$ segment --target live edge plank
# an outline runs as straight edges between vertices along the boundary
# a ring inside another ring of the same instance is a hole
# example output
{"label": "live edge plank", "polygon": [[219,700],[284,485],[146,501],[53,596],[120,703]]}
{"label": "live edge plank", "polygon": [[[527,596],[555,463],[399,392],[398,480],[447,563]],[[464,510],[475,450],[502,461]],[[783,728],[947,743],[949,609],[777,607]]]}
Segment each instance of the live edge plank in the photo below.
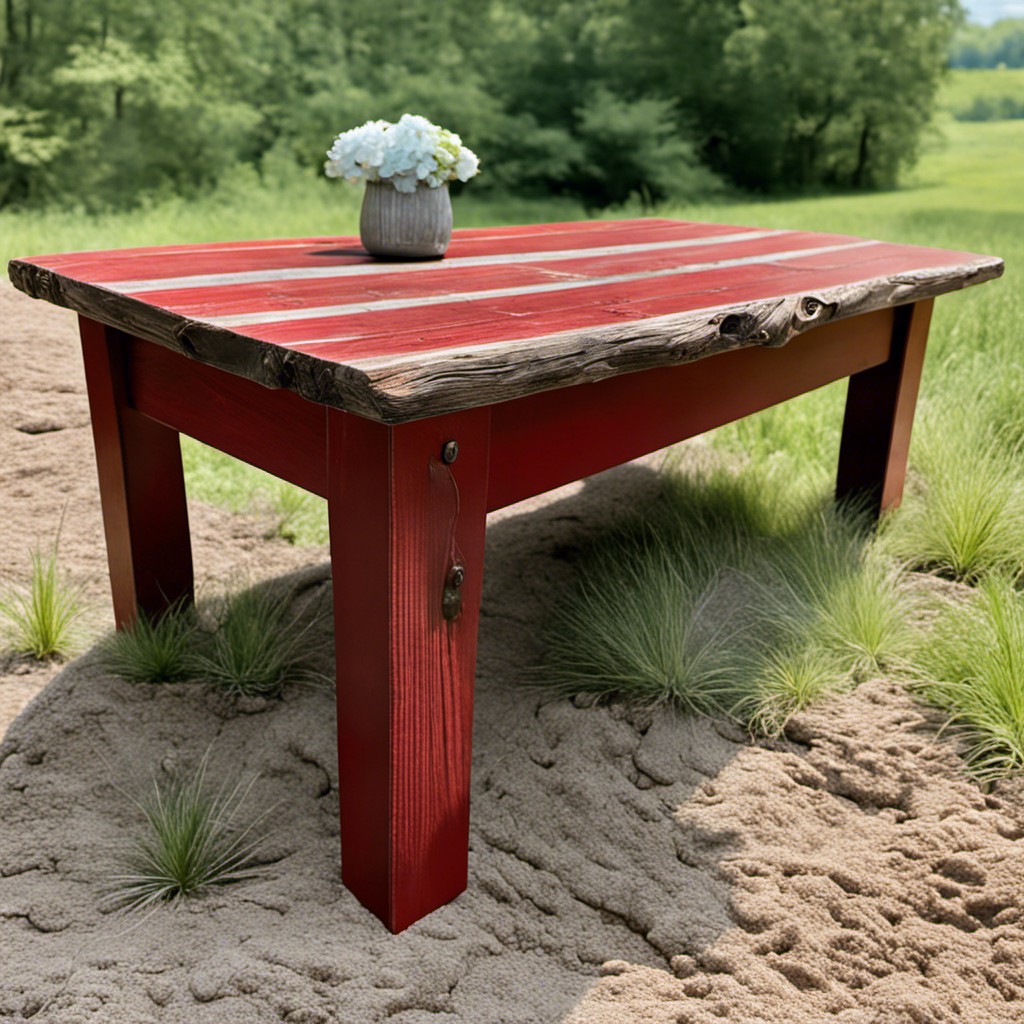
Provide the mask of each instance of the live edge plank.
{"label": "live edge plank", "polygon": [[519,346],[516,342],[363,360],[356,366],[333,362],[210,325],[20,260],[10,261],[11,282],[26,294],[76,310],[93,319],[269,387],[291,390],[310,400],[391,425],[517,398],[528,394],[660,366],[675,365],[736,348],[758,345],[776,347],[813,327],[877,309],[914,302],[1001,276],[1004,263],[995,257],[979,257],[972,262],[895,274],[816,291],[604,326],[593,330],[561,332],[521,343],[529,351],[514,362],[509,357]]}

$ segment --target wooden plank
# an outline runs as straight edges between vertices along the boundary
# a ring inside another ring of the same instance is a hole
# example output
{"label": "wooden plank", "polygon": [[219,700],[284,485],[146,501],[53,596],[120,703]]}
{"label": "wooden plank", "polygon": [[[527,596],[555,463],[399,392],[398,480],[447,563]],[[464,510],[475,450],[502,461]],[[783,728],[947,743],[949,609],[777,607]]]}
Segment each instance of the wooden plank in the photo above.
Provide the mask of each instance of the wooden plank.
{"label": "wooden plank", "polygon": [[178,433],[131,410],[126,400],[126,363],[129,338],[82,316],[80,330],[98,470],[101,501],[116,625],[120,629],[132,623],[140,610],[156,618],[176,602],[193,600],[193,574],[188,517]]}
{"label": "wooden plank", "polygon": [[[349,236],[247,243],[208,244],[37,256],[22,260],[82,280],[98,283],[212,273],[237,272],[280,267],[303,266],[316,267],[331,263],[373,263],[357,238]],[[566,247],[568,241],[592,244],[629,238],[684,237],[688,234],[713,234],[736,229],[725,226],[663,220],[588,222],[455,232],[449,253],[454,256]]]}
{"label": "wooden plank", "polygon": [[[537,297],[544,304],[552,293],[575,292],[593,296],[594,301],[607,302],[610,286],[627,286],[630,291],[653,283],[660,288],[686,275],[719,274],[728,279],[727,271],[759,265],[775,266],[798,258],[833,257],[835,253],[882,244],[855,240],[822,247],[787,249],[784,240],[778,240],[768,251],[754,255],[744,249],[729,257],[713,250],[703,262],[673,261],[669,265],[656,268],[646,265],[624,272],[603,276],[580,273],[562,276],[546,275],[536,280],[497,282],[498,287],[482,287],[476,274],[470,272],[453,287],[414,290],[412,294],[363,297],[344,296],[345,301],[324,306],[309,306],[292,303],[263,311],[206,317],[206,322],[222,327],[233,328],[264,324],[294,325],[306,320],[331,321],[339,317],[363,314],[384,321],[379,329],[388,330],[390,318],[378,315],[399,310],[421,311],[428,306],[439,306],[442,314],[450,317],[451,312],[466,304],[520,298],[525,300],[527,310],[532,310]],[[552,299],[559,308],[564,305],[563,296],[559,295]]]}
{"label": "wooden plank", "polygon": [[153,343],[126,338],[130,406],[149,417],[316,494],[327,497],[325,409],[287,390],[270,390],[244,378],[202,364]]}
{"label": "wooden plank", "polygon": [[[11,262],[11,277],[24,291],[85,312],[92,318],[182,352],[192,358],[270,387],[292,390],[308,399],[382,422],[399,423],[662,365],[672,365],[748,345],[778,345],[822,322],[926,298],[1000,275],[1001,259],[878,244],[884,260],[859,259],[875,248],[854,249],[840,260],[831,255],[699,273],[546,294],[503,295],[430,305],[422,303],[316,319],[227,329],[20,261]],[[703,225],[627,224],[615,236],[627,242],[649,237],[652,230],[703,231]],[[523,235],[524,244],[535,245],[536,239]],[[603,237],[595,228],[585,238]]]}
{"label": "wooden plank", "polygon": [[699,434],[844,377],[887,362],[890,353],[894,314],[890,308],[812,330],[779,349],[745,348],[677,367],[654,369],[551,392],[540,393],[493,406],[491,412],[491,465],[487,504],[489,512]]}
{"label": "wooden plank", "polygon": [[569,329],[592,328],[599,330],[650,315],[706,310],[729,303],[778,297],[948,266],[948,254],[926,254],[912,270],[905,255],[880,244],[838,252],[767,254],[599,280],[576,279],[490,292],[471,290],[425,297],[348,303],[322,309],[281,309],[275,312],[221,320],[214,318],[204,322],[299,351],[309,351],[332,361],[350,363],[353,359],[390,358],[405,351],[434,352],[463,346],[546,337]]}
{"label": "wooden plank", "polygon": [[147,302],[172,308],[183,315],[198,317],[275,309],[285,298],[297,308],[329,304],[343,296],[348,301],[369,301],[386,295],[392,297],[435,294],[467,288],[499,287],[506,284],[549,281],[556,278],[588,277],[697,262],[721,253],[723,258],[740,250],[754,254],[780,248],[810,247],[841,241],[845,236],[754,231],[714,237],[640,243],[517,254],[503,253],[477,257],[447,257],[443,260],[408,263],[375,261],[318,267],[294,267],[240,274],[221,274],[165,279],[158,282],[129,281],[110,284],[117,290],[144,297]]}
{"label": "wooden plank", "polygon": [[[488,446],[488,412],[483,410],[391,428],[333,411],[328,412],[329,504],[337,661],[338,740],[343,883],[394,932],[457,896],[466,886],[473,688],[478,616],[482,581]],[[454,564],[464,566],[460,613],[453,619],[444,615],[444,587]],[[444,442],[454,439],[461,446],[457,460],[449,466],[440,459]]]}
{"label": "wooden plank", "polygon": [[[991,266],[981,265],[975,277],[963,268],[943,268],[911,274],[897,274],[855,284],[824,287],[782,297],[732,303],[717,308],[684,312],[597,329],[571,331],[530,340],[530,344],[506,343],[414,355],[390,360],[350,360],[351,369],[362,373],[363,396],[351,395],[349,408],[363,415],[389,422],[402,422],[424,415],[508,400],[527,394],[593,381],[650,368],[694,361],[718,353],[757,344],[776,348],[815,326],[939,294],[994,276]],[[371,404],[362,403],[367,395],[373,395]]]}
{"label": "wooden plank", "polygon": [[836,493],[839,501],[857,501],[873,518],[901,504],[913,419],[925,353],[933,301],[927,300],[908,306],[902,306],[895,311],[890,358],[885,363],[852,375],[849,384],[839,459]]}

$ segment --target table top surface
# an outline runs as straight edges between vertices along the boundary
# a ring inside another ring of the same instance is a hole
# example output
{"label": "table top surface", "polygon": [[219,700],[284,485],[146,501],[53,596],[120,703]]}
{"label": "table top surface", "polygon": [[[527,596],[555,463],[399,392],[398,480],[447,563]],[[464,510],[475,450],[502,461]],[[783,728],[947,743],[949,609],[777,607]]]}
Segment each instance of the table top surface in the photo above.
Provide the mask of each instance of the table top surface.
{"label": "table top surface", "polygon": [[444,260],[388,262],[370,258],[354,238],[316,238],[175,246],[42,256],[10,261],[10,278],[20,290],[270,387],[287,387],[312,400],[392,424],[662,365],[672,365],[740,346],[783,344],[796,334],[836,319],[929,297],[1000,276],[1004,264],[996,257],[880,242],[839,235],[641,218],[456,231]]}

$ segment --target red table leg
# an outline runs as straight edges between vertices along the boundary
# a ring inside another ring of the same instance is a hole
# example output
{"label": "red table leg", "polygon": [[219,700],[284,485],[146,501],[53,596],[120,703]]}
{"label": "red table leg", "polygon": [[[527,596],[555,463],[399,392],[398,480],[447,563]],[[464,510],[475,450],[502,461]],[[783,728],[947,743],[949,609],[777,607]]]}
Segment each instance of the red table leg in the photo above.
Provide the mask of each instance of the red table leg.
{"label": "red table leg", "polygon": [[97,462],[115,617],[119,629],[132,622],[140,609],[151,617],[161,614],[176,601],[193,599],[193,572],[187,509],[178,432],[127,407],[124,334],[81,316],[80,329]]}
{"label": "red table leg", "polygon": [[[489,439],[489,411],[477,410],[390,427],[328,409],[328,486],[337,663],[338,742],[343,882],[391,931],[399,931],[458,895],[466,887],[473,686],[483,563]],[[459,447],[455,461],[444,461],[445,444],[454,440]]]}
{"label": "red table leg", "polygon": [[930,299],[896,308],[890,357],[887,362],[850,376],[840,450],[836,493],[839,500],[854,498],[866,502],[866,510],[876,518],[884,511],[898,506],[901,501],[912,426],[933,303]]}

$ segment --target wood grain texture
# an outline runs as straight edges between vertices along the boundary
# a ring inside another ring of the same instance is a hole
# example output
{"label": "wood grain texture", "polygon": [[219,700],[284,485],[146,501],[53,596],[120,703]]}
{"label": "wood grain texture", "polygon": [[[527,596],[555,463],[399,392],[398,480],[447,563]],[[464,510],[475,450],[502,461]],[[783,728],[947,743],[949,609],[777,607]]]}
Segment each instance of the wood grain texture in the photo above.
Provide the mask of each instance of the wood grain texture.
{"label": "wood grain texture", "polygon": [[471,351],[450,350],[427,362],[421,355],[364,370],[363,393],[374,396],[374,405],[354,410],[373,418],[398,422],[421,415],[424,407],[436,412],[468,407],[483,401],[494,403],[535,392],[595,381],[648,368],[689,362],[732,349],[754,346],[779,347],[805,331],[822,324],[925,298],[997,276],[999,271],[985,266],[889,277],[855,285],[824,288],[814,293],[738,303],[713,310],[706,309],[587,331],[567,331],[559,335],[532,340],[514,360],[503,345]]}
{"label": "wood grain texture", "polygon": [[901,504],[914,414],[925,354],[933,301],[929,300],[897,308],[893,325],[890,357],[884,363],[850,376],[840,450],[836,492],[838,501],[857,501],[873,518]]}
{"label": "wood grain texture", "polygon": [[[473,686],[482,577],[489,439],[488,411],[474,411],[391,428],[332,410],[328,414],[329,507],[337,662],[338,740],[343,882],[394,932],[455,897],[466,885]],[[447,575],[456,561],[465,567],[460,614],[453,621],[443,617],[442,604]],[[461,446],[457,461],[449,466],[439,459],[445,441],[454,439]]]}
{"label": "wood grain texture", "polygon": [[320,496],[327,497],[326,446],[326,409],[286,390],[271,391],[241,377],[202,364],[153,343],[129,338],[127,344],[128,401],[132,408],[168,426]]}
{"label": "wood grain texture", "polygon": [[193,572],[186,498],[178,433],[134,411],[127,405],[126,359],[130,338],[83,317],[79,321],[97,462],[115,619],[118,629],[133,623],[139,611],[156,618],[177,601],[193,599]]}
{"label": "wood grain texture", "polygon": [[[256,273],[284,268],[377,267],[355,237],[324,237],[178,245],[32,256],[23,261],[51,268],[63,275],[97,283],[155,279],[211,273]],[[470,257],[615,244],[636,233],[637,220],[620,221],[592,221],[466,229],[454,233],[451,256]],[[678,238],[731,233],[736,227],[661,219],[643,219],[645,233],[653,238]]]}
{"label": "wood grain texture", "polygon": [[[522,255],[523,261],[446,273],[388,269],[350,279],[357,283],[287,280],[241,299],[249,284],[213,284],[160,293],[159,302],[110,290],[132,267],[140,280],[178,280],[166,275],[191,265],[199,273],[274,271],[328,266],[366,268],[367,260],[345,240],[325,250],[289,243],[249,250],[197,247],[190,252],[146,253],[136,267],[122,254],[77,255],[11,262],[10,274],[18,288],[252,381],[384,423],[402,423],[649,368],[675,365],[736,348],[779,345],[820,324],[923,299],[999,276],[1001,259],[880,243],[805,259],[785,254],[787,245],[808,246],[816,236],[793,232],[755,233],[739,244],[724,241],[742,229],[666,221],[634,221],[607,226],[551,225],[526,229],[456,233],[452,253]],[[607,268],[607,255],[586,257],[586,247],[654,245],[670,240],[700,239],[701,245],[674,254],[679,273],[665,264],[667,249],[629,258],[630,274],[606,277],[598,287],[585,278]],[[207,321],[270,314],[283,320],[232,327]],[[530,253],[545,249],[568,256],[527,268]],[[557,291],[550,291],[552,276],[563,275]],[[342,289],[330,304],[330,287]],[[723,237],[717,254],[712,237]],[[202,309],[202,317],[182,313]]]}

